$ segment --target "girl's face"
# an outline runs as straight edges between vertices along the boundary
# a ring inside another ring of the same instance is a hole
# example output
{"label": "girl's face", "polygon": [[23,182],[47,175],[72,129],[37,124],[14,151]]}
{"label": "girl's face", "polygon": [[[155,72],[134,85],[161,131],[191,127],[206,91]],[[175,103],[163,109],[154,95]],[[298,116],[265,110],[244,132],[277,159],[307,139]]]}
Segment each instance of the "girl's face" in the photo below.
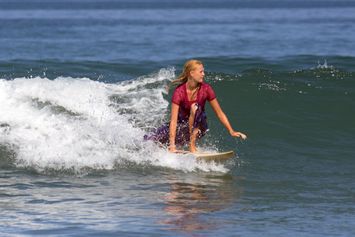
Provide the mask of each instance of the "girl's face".
{"label": "girl's face", "polygon": [[197,65],[197,66],[194,70],[190,71],[190,78],[196,82],[198,83],[202,83],[204,78],[205,72],[204,74],[204,69],[203,65]]}

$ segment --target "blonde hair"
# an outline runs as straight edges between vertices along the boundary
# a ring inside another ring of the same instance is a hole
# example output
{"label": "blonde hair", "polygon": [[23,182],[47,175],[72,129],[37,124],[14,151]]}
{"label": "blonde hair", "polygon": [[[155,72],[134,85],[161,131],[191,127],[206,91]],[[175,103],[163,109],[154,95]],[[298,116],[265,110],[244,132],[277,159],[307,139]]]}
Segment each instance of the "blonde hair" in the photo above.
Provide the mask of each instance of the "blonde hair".
{"label": "blonde hair", "polygon": [[198,60],[192,59],[193,60],[188,60],[184,65],[184,66],[182,73],[178,76],[178,78],[172,81],[172,85],[179,85],[184,83],[187,82],[189,76],[191,71],[195,70],[197,66],[203,65],[203,63],[202,62]]}

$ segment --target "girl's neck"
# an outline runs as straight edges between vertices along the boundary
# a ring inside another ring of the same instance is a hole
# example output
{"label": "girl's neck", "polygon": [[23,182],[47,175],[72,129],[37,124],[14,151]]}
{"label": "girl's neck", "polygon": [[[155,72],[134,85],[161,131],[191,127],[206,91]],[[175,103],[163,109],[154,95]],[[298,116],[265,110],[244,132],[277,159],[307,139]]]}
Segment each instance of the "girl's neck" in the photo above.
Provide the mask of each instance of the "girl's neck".
{"label": "girl's neck", "polygon": [[199,87],[199,83],[194,81],[190,79],[189,78],[187,82],[186,86],[187,84],[187,89],[191,91],[192,91],[198,88]]}

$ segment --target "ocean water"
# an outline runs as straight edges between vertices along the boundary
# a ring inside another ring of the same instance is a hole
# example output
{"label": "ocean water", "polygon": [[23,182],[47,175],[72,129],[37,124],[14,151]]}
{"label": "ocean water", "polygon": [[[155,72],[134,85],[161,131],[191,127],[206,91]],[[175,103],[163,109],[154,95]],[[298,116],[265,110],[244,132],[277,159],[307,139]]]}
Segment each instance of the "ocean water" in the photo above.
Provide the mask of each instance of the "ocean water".
{"label": "ocean water", "polygon": [[[140,1],[44,0],[12,1],[0,0],[0,236],[309,236],[355,236],[355,121],[355,2],[343,0],[279,1],[205,0],[181,1],[145,0]],[[211,84],[223,109],[235,129],[246,133],[249,139],[242,141],[230,137],[208,105],[207,110],[210,131],[198,144],[200,150],[217,151],[234,150],[237,156],[223,164],[197,162],[191,157],[172,154],[153,143],[143,141],[143,135],[165,122],[169,116],[169,102],[172,90],[166,90],[169,83],[180,73],[183,63],[192,57],[204,61],[207,82]]]}

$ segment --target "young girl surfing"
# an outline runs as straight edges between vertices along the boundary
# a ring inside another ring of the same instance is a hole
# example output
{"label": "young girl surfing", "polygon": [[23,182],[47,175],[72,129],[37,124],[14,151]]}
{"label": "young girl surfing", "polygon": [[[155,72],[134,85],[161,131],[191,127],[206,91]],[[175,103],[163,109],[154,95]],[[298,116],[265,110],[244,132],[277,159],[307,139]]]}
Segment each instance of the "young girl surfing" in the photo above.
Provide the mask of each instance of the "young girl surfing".
{"label": "young girl surfing", "polygon": [[204,136],[208,128],[207,123],[207,119],[205,111],[205,104],[208,100],[212,108],[221,122],[233,137],[239,137],[242,139],[246,139],[246,135],[240,132],[234,131],[227,117],[222,110],[217,100],[215,93],[210,85],[204,82],[204,68],[202,62],[197,60],[190,60],[185,63],[182,74],[175,80],[171,83],[178,85],[174,90],[172,98],[170,123],[164,125],[156,130],[153,134],[144,136],[146,140],[152,140],[168,146],[169,152],[178,152],[177,147],[189,144],[189,148],[190,152],[196,152],[196,139],[199,139]]}

